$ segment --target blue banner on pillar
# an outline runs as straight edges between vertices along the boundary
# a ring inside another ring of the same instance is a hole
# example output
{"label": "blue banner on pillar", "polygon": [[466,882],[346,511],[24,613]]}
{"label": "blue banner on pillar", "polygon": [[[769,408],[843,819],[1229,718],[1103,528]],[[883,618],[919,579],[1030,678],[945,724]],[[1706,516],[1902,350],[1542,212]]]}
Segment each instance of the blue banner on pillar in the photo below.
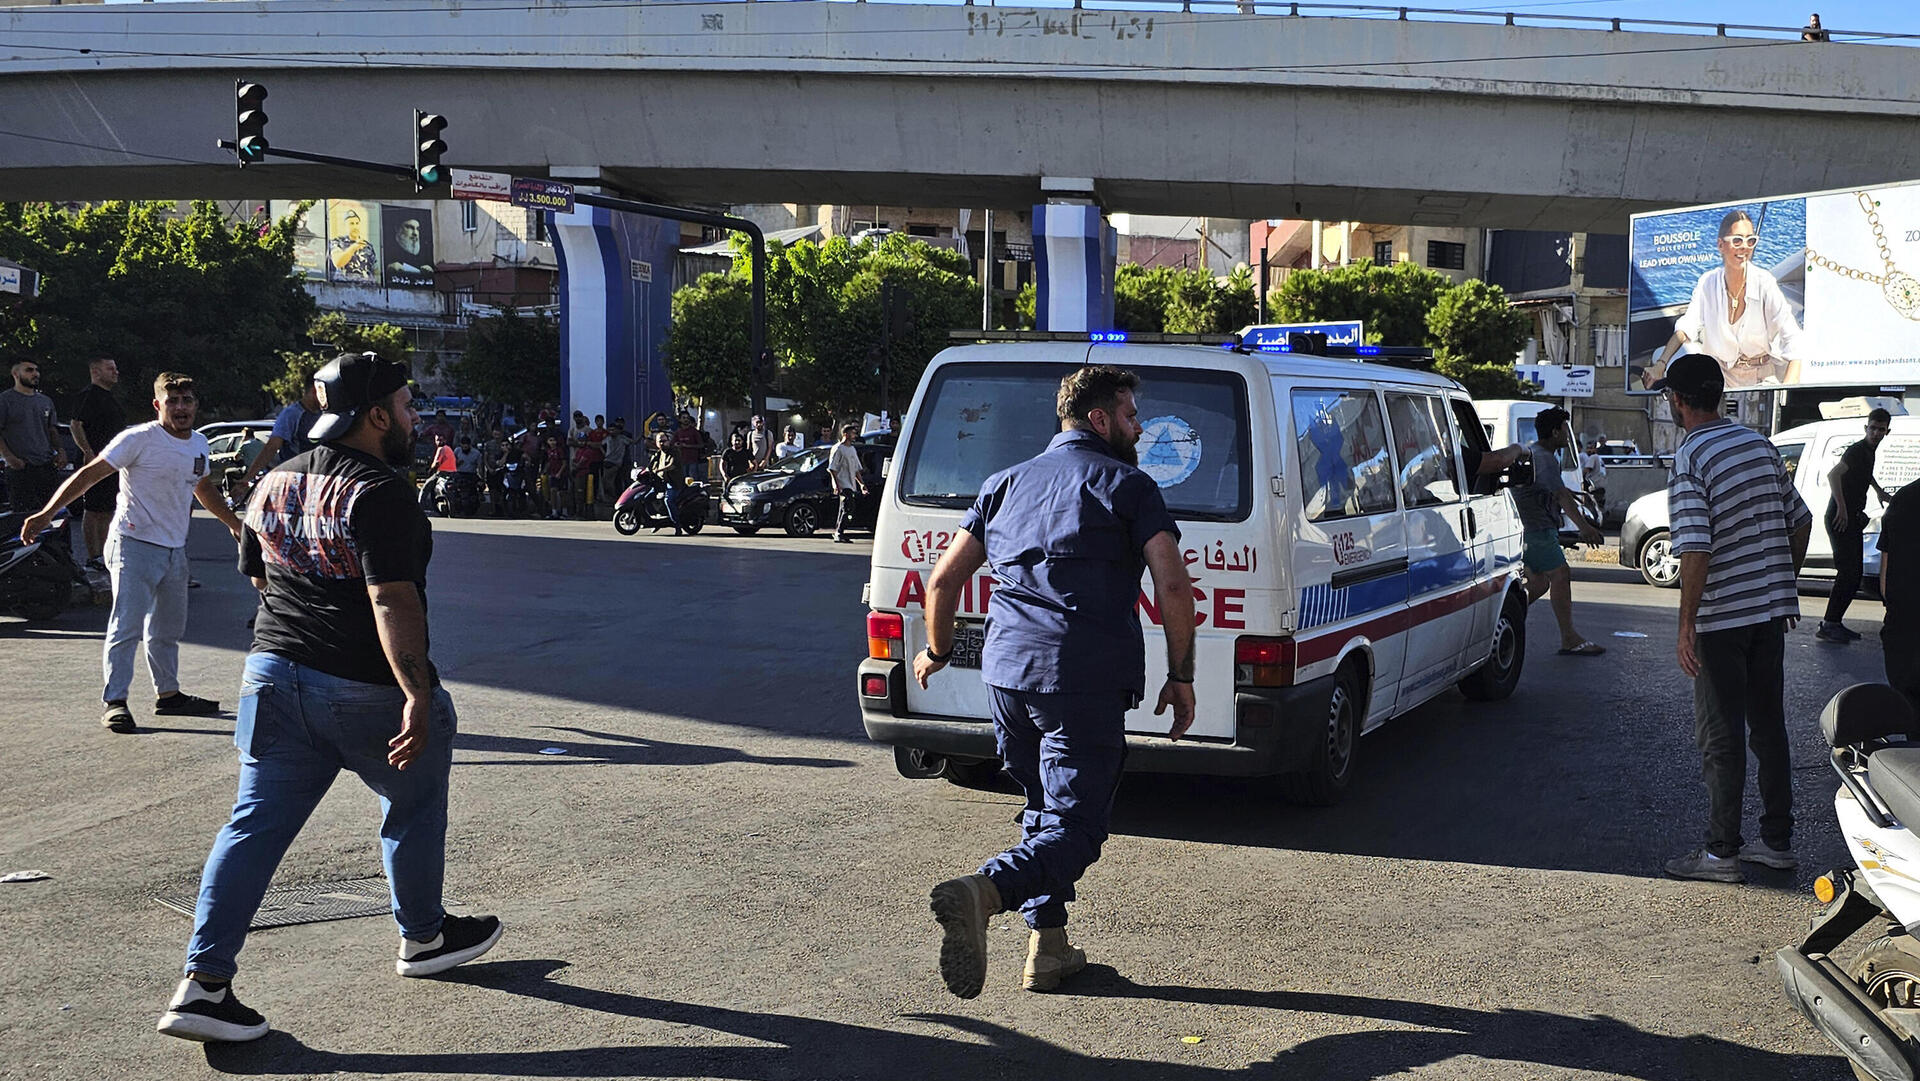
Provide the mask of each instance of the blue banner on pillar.
{"label": "blue banner on pillar", "polygon": [[662,351],[671,314],[672,269],[680,239],[678,222],[583,205],[572,212],[552,215],[559,273],[561,352],[561,390],[563,411],[627,419],[628,431],[637,431],[653,413],[671,416],[673,402]]}
{"label": "blue banner on pillar", "polygon": [[1033,243],[1036,267],[1036,330],[1080,331],[1112,329],[1114,310],[1113,284],[1118,233],[1107,224],[1098,206],[1073,204],[1038,204],[1033,209]]}

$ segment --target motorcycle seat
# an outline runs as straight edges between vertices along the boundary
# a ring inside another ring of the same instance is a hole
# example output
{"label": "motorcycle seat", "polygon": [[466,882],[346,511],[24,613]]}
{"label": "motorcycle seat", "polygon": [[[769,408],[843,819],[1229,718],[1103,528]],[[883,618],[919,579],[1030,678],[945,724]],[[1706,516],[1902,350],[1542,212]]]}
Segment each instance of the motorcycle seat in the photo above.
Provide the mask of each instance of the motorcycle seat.
{"label": "motorcycle seat", "polygon": [[1911,704],[1901,692],[1884,683],[1863,683],[1850,686],[1835,694],[1819,715],[1821,730],[1831,747],[1842,748],[1896,736],[1920,739],[1920,727]]}
{"label": "motorcycle seat", "polygon": [[1910,830],[1920,827],[1920,747],[1894,747],[1878,751],[1869,758],[1869,775],[1874,791],[1898,820]]}

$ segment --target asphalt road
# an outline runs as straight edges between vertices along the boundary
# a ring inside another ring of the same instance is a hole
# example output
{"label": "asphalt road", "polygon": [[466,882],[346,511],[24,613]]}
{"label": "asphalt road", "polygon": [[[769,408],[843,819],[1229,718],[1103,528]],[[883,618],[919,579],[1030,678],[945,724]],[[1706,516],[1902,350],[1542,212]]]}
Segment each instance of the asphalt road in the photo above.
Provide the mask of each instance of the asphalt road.
{"label": "asphalt road", "polygon": [[[488,958],[434,981],[395,978],[391,921],[367,918],[255,932],[237,988],[276,1028],[257,1044],[203,1049],[151,1031],[176,979],[189,921],[151,898],[192,887],[234,790],[231,719],[162,719],[138,736],[111,736],[96,725],[102,609],[77,609],[48,627],[0,620],[8,720],[0,729],[0,870],[45,869],[49,881],[0,885],[8,963],[0,968],[0,1078],[196,1078],[213,1076],[826,1078],[1425,1079],[1845,1079],[1849,1071],[1779,993],[1770,954],[1805,928],[1813,876],[1844,859],[1829,807],[1834,786],[1813,718],[1834,689],[1879,675],[1878,645],[1822,646],[1805,623],[1790,639],[1788,680],[1803,870],[1753,873],[1745,887],[1663,880],[1661,861],[1696,845],[1707,806],[1692,745],[1690,689],[1672,662],[1674,598],[1615,568],[1575,564],[1578,625],[1610,649],[1604,658],[1555,657],[1551,614],[1535,607],[1523,685],[1509,702],[1474,706],[1451,693],[1361,741],[1357,784],[1339,808],[1287,807],[1262,783],[1136,775],[1124,784],[1107,856],[1083,881],[1073,932],[1095,963],[1062,994],[1040,997],[1017,988],[1025,933],[1015,916],[995,919],[988,991],[968,1003],[948,997],[933,970],[937,939],[924,894],[1013,840],[1016,796],[899,778],[888,750],[865,742],[853,704],[852,669],[862,652],[865,546],[719,534],[621,539],[604,523],[439,523],[430,597],[435,657],[461,712],[446,889],[470,911],[500,913],[508,933]],[[233,701],[252,592],[231,570],[217,525],[197,521],[186,689]],[[281,868],[280,884],[378,875],[377,801],[349,777],[333,789]],[[1879,606],[1860,602],[1853,623],[1874,630]],[[147,722],[143,669],[133,705]]]}

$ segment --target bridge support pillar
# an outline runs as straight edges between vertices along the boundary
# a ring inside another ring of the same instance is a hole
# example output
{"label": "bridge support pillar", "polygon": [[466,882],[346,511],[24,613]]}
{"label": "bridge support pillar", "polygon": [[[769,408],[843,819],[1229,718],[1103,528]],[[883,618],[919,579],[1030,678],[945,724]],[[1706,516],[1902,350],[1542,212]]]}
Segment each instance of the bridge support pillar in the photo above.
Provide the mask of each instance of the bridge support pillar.
{"label": "bridge support pillar", "polygon": [[572,211],[551,216],[558,270],[561,350],[561,392],[563,419],[574,411],[627,419],[628,431],[637,433],[653,413],[671,418],[673,403],[662,348],[671,317],[672,276],[681,233],[678,222],[582,205]]}
{"label": "bridge support pillar", "polygon": [[1036,283],[1036,330],[1083,331],[1112,329],[1114,322],[1114,280],[1117,245],[1117,231],[1108,224],[1099,206],[1086,202],[1049,202],[1034,206],[1032,216]]}

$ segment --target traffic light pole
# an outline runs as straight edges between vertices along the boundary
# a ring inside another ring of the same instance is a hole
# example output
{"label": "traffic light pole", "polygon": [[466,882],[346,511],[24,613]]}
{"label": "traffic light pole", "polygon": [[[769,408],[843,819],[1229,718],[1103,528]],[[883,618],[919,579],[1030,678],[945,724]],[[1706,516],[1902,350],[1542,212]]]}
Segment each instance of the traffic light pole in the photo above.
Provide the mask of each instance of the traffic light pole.
{"label": "traffic light pole", "polygon": [[[769,273],[763,229],[748,219],[591,193],[575,193],[574,201],[581,204],[748,233],[750,238],[751,292],[750,345],[750,406],[755,415],[765,414],[766,384],[771,368],[771,357],[766,348],[765,284]],[[416,179],[416,169],[405,166],[274,147],[263,150],[262,157],[280,157]],[[236,141],[218,140],[218,147],[239,152]]]}
{"label": "traffic light pole", "polygon": [[[275,146],[265,151],[263,157],[282,157],[298,160],[381,173],[410,179],[414,174],[412,168],[358,159],[286,149]],[[237,146],[232,140],[218,140],[218,148],[237,151]]]}

